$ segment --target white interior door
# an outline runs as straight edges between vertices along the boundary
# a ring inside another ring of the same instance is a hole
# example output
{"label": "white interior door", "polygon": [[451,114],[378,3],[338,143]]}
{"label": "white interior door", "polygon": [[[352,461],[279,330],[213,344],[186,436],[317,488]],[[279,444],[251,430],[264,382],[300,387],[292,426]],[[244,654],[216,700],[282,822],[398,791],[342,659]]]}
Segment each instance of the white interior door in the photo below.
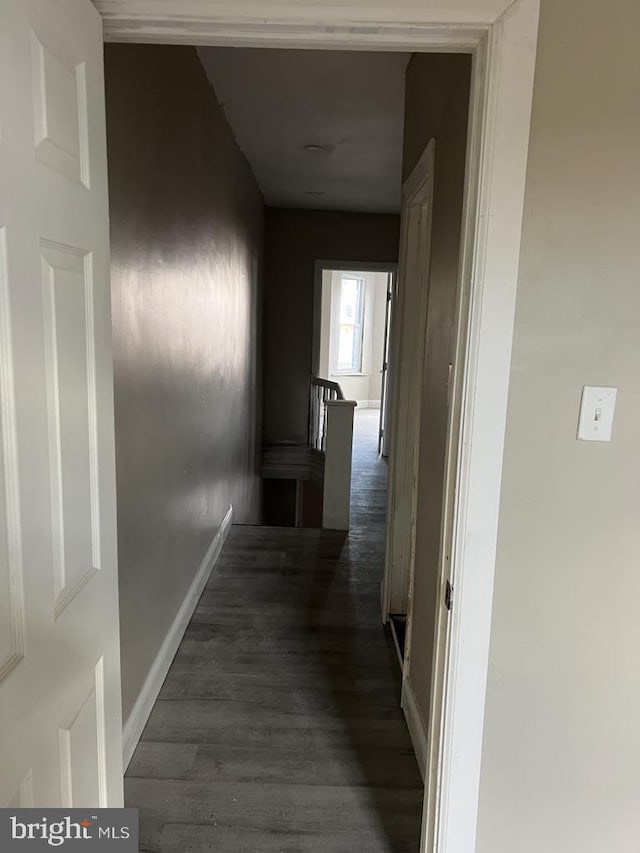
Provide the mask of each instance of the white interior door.
{"label": "white interior door", "polygon": [[0,402],[2,407],[0,457],[0,805],[84,807],[122,805],[122,761],[115,506],[115,482],[105,123],[101,18],[88,0],[2,0],[0,7]]}
{"label": "white interior door", "polygon": [[[432,208],[434,177],[435,140],[431,140],[410,176],[403,186],[398,291],[392,324],[391,359],[393,367],[392,418],[387,518],[386,557],[382,596],[382,616],[385,623],[391,614],[407,614],[410,609],[411,584],[414,559],[419,450],[420,415],[422,407],[429,282]],[[409,650],[408,638],[404,649]]]}

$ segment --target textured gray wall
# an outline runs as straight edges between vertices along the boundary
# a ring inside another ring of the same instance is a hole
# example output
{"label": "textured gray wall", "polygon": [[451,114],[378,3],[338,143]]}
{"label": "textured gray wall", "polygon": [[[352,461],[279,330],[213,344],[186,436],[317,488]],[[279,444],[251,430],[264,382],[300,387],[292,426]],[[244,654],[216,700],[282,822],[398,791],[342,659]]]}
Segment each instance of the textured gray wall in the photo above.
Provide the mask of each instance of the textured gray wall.
{"label": "textured gray wall", "polygon": [[398,262],[399,216],[394,214],[373,214],[275,208],[267,208],[265,238],[264,351],[264,437],[266,443],[288,441],[305,443],[308,436],[309,384],[312,362],[314,273],[316,259],[347,261]]}
{"label": "textured gray wall", "polygon": [[234,140],[193,48],[139,45],[105,45],[111,228],[123,705],[126,720],[169,627],[231,502],[235,521],[257,521],[261,490],[255,472],[259,426],[258,354],[259,283],[264,203],[248,166]]}
{"label": "textured gray wall", "polygon": [[[636,853],[640,848],[640,501],[638,454],[640,423],[640,4],[635,0],[542,0],[508,409],[486,710],[477,853]],[[575,440],[581,391],[585,383],[619,387],[612,440],[609,445]]]}

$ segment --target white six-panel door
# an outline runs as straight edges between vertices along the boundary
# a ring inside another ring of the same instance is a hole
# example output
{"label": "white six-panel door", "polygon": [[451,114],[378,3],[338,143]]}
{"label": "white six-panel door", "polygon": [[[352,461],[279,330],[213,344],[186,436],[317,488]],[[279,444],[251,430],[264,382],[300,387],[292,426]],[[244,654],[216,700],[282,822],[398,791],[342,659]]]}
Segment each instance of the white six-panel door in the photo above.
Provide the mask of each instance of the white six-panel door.
{"label": "white six-panel door", "polygon": [[2,0],[0,7],[0,779],[0,805],[89,807],[122,805],[122,763],[115,508],[115,485],[106,154],[101,18],[88,0]]}

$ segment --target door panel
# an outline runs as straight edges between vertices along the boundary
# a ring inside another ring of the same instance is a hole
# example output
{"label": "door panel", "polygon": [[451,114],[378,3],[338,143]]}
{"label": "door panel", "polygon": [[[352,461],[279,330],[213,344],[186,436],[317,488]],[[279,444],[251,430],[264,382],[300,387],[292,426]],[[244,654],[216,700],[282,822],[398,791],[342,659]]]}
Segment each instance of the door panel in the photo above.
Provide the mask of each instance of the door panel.
{"label": "door panel", "polygon": [[86,98],[85,63],[78,60],[48,23],[35,14],[30,17],[31,67],[31,77],[34,123],[34,136],[36,156],[39,160],[72,179],[89,185],[87,122],[88,111]]}
{"label": "door panel", "polygon": [[0,805],[118,806],[122,804],[122,756],[115,509],[115,481],[106,156],[101,19],[88,0],[3,0],[0,10],[0,400],[2,406],[0,454]]}
{"label": "door panel", "polygon": [[99,567],[99,512],[97,502],[97,452],[95,398],[95,379],[93,321],[93,285],[90,256],[79,249],[40,242],[44,312],[45,363],[47,389],[53,540],[55,611],[57,617]]}
{"label": "door panel", "polygon": [[90,807],[95,805],[106,806],[106,787],[104,755],[105,746],[104,717],[104,691],[103,662],[101,659],[96,666],[91,680],[88,679],[84,689],[75,700],[75,711],[67,724],[62,725],[58,731],[59,759],[60,764],[62,805],[69,808]]}

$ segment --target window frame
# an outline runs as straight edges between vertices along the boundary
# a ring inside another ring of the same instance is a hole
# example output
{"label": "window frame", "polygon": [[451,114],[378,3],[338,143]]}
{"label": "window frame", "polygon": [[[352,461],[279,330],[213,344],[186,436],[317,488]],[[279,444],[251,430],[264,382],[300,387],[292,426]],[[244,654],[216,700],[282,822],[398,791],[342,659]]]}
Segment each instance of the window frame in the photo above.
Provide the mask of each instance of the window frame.
{"label": "window frame", "polygon": [[[334,332],[332,346],[330,370],[331,375],[340,376],[360,376],[365,375],[363,371],[364,355],[364,343],[366,304],[366,276],[352,274],[347,271],[340,271],[339,283],[333,284],[338,292],[333,294],[332,303],[333,301],[332,315]],[[353,325],[357,331],[354,346],[354,356],[351,367],[345,368],[339,368],[339,352],[340,326],[349,324],[340,323],[340,318],[343,287],[345,279],[358,282],[357,315]]]}

